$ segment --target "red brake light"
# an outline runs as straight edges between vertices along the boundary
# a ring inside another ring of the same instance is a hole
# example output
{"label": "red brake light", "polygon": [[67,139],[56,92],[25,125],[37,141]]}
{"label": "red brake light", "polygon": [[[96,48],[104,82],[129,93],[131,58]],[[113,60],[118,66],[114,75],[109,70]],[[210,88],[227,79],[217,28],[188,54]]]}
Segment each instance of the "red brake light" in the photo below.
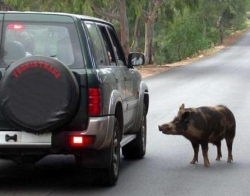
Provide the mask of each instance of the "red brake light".
{"label": "red brake light", "polygon": [[85,147],[92,146],[94,143],[94,136],[88,136],[76,135],[78,136],[74,135],[76,136],[72,135],[74,136],[70,136],[69,140],[70,142],[70,146],[73,147]]}
{"label": "red brake light", "polygon": [[7,27],[7,29],[15,31],[20,31],[24,30],[24,25],[19,23],[11,23],[13,24],[9,24]]}
{"label": "red brake light", "polygon": [[89,102],[88,108],[89,112],[89,115],[100,115],[101,113],[101,92],[99,88],[90,88],[88,92],[89,96],[88,100]]}

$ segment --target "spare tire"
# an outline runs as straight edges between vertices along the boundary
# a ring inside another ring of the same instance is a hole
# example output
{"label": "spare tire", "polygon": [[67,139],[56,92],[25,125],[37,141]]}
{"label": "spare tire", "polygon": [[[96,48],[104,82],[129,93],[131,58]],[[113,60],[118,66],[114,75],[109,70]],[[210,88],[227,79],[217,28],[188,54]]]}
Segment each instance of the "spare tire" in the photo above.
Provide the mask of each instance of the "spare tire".
{"label": "spare tire", "polygon": [[63,125],[72,119],[76,112],[79,102],[79,86],[74,75],[68,67],[58,60],[49,57],[39,56],[31,56],[22,59],[10,65],[6,70],[1,80],[0,87],[0,107],[6,119],[17,128],[32,133],[40,133],[56,131]]}

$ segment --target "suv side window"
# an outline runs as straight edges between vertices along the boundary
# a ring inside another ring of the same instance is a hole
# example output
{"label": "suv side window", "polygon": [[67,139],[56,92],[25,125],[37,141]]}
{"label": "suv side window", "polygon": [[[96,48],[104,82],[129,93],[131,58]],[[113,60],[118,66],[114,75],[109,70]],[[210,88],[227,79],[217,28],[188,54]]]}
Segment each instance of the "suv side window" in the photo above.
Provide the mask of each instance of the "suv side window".
{"label": "suv side window", "polygon": [[108,55],[108,59],[111,64],[112,65],[116,65],[116,56],[113,50],[112,44],[108,33],[106,27],[106,26],[99,24],[98,23],[98,27],[100,31],[105,45]]}
{"label": "suv side window", "polygon": [[120,66],[124,66],[126,65],[126,61],[123,50],[119,42],[116,34],[113,29],[112,29],[108,27],[108,29],[107,27],[110,36],[113,43],[114,48],[113,49],[115,54],[118,61],[118,65]]}
{"label": "suv side window", "polygon": [[91,40],[91,44],[94,55],[94,57],[96,61],[97,65],[108,65],[110,64],[108,56],[108,52],[105,46],[105,43],[103,43],[103,40],[101,36],[100,32],[95,23],[89,22],[85,22],[89,36]]}

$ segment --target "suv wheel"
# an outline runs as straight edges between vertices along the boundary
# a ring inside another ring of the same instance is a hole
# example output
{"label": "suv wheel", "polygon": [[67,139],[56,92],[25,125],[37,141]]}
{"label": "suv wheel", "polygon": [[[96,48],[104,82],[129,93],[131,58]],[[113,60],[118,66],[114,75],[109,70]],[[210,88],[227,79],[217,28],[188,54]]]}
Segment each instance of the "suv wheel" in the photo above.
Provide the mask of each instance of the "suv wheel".
{"label": "suv wheel", "polygon": [[137,138],[126,145],[122,148],[122,153],[125,158],[130,159],[139,159],[143,158],[146,152],[146,146],[147,132],[147,128],[146,111],[146,106],[144,105],[143,113],[141,121],[141,127],[139,132],[137,133],[136,137]]}
{"label": "suv wheel", "polygon": [[93,170],[94,177],[94,181],[96,184],[108,186],[113,186],[117,182],[119,174],[120,164],[120,141],[118,135],[120,128],[119,124],[117,120],[115,120],[114,127],[112,142],[111,149],[110,149],[112,154],[111,155],[111,163],[109,167],[108,168],[96,169]]}

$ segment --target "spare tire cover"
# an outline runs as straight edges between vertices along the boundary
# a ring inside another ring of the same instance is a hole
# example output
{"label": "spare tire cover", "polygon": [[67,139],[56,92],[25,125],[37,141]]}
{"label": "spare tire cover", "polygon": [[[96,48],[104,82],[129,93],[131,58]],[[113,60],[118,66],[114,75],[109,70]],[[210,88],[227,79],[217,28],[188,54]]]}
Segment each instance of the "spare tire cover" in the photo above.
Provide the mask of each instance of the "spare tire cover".
{"label": "spare tire cover", "polygon": [[59,61],[50,57],[38,56],[30,56],[22,59],[10,65],[6,70],[0,84],[0,106],[4,115],[16,128],[33,133],[39,133],[50,132],[56,130],[71,119],[76,112],[79,100],[79,86],[74,75],[69,68]]}

